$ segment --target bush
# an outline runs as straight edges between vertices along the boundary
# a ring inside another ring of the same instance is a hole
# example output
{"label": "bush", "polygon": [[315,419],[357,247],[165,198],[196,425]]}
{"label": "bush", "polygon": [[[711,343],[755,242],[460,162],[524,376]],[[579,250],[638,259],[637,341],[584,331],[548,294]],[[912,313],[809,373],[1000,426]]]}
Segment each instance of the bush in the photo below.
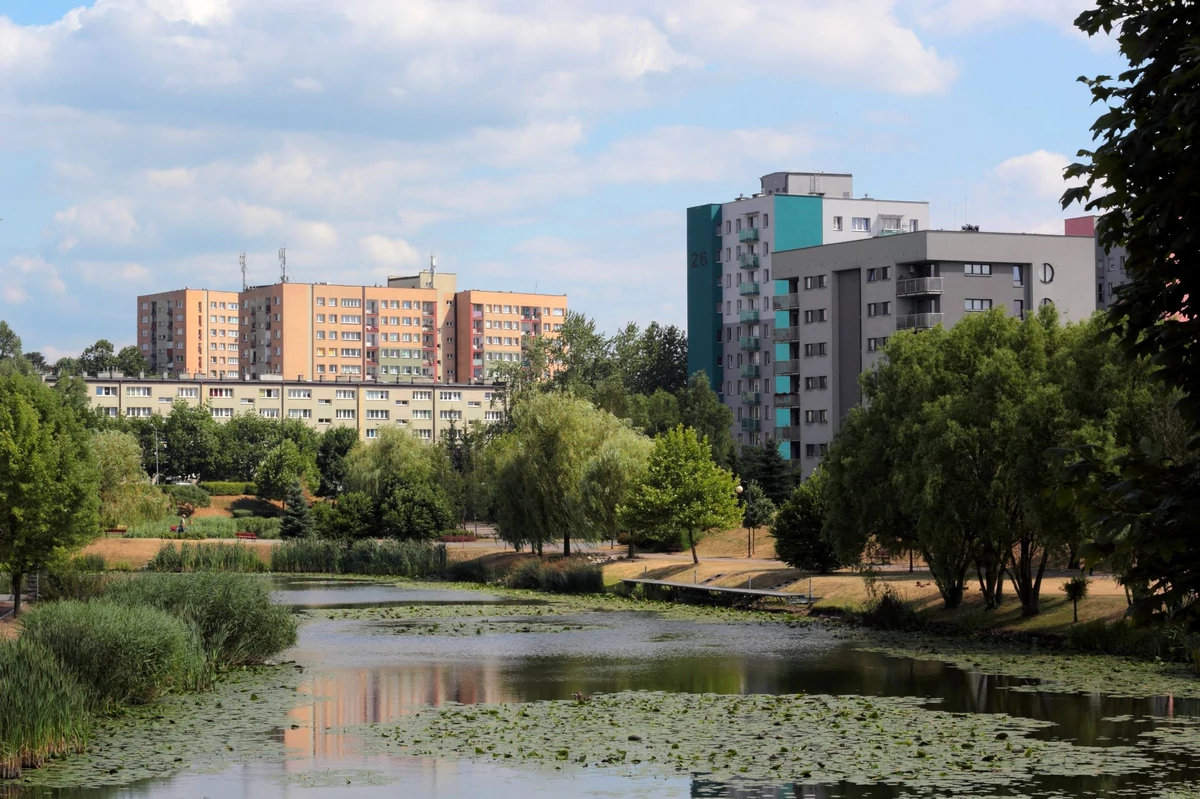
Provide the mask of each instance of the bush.
{"label": "bush", "polygon": [[177,547],[172,542],[163,545],[146,567],[147,571],[166,572],[228,571],[253,573],[265,571],[266,567],[253,546],[245,544],[181,544]]}
{"label": "bush", "polygon": [[422,542],[410,542],[362,540],[351,544],[319,539],[295,539],[274,547],[271,553],[271,571],[285,573],[316,573],[414,577],[425,577],[444,573],[447,562],[445,545],[433,545]]}
{"label": "bush", "polygon": [[819,468],[806,480],[795,488],[790,497],[779,509],[770,527],[770,534],[775,540],[775,547],[778,558],[789,565],[805,571],[820,573],[827,573],[840,567],[834,548],[822,535],[822,527],[826,512],[826,504],[822,496],[823,476]]}
{"label": "bush", "polygon": [[140,575],[113,582],[105,596],[109,601],[129,605],[144,605],[168,612],[195,625],[199,631],[206,652],[213,663],[225,667],[260,662],[293,645],[296,639],[296,619],[286,608],[272,603],[267,585],[260,579],[241,574],[213,572],[194,574],[156,574]]}
{"label": "bush", "polygon": [[379,535],[402,540],[428,540],[434,538],[442,531],[452,527],[455,521],[453,509],[445,493],[440,487],[422,483],[408,483],[395,486],[382,500],[379,509]]}
{"label": "bush", "polygon": [[208,538],[234,538],[239,530],[238,520],[225,517],[207,516],[188,520],[184,531],[172,530],[171,527],[178,527],[177,523],[164,522],[136,525],[125,532],[124,538],[157,538],[187,540],[198,540]]}
{"label": "bush", "polygon": [[212,496],[225,496],[258,495],[257,487],[253,482],[233,481],[204,481],[198,483],[198,487],[206,491]]}
{"label": "bush", "polygon": [[281,535],[281,519],[252,516],[235,519],[237,531],[253,533],[262,539],[279,539]]}
{"label": "bush", "polygon": [[489,583],[497,579],[497,572],[480,558],[455,562],[450,564],[445,571],[445,576],[449,579],[464,582]]}
{"label": "bush", "polygon": [[52,652],[89,692],[92,700],[99,707],[121,702],[138,703],[149,701],[171,690],[193,690],[204,684],[208,672],[198,632],[179,618],[152,607],[125,605],[103,600],[87,601],[68,600],[54,603],[40,603],[22,617],[23,638]]}
{"label": "bush", "polygon": [[330,574],[339,573],[340,555],[343,546],[337,542],[326,540],[300,539],[286,542],[272,548],[270,558],[270,568],[272,572],[289,573],[319,573]]}
{"label": "bush", "polygon": [[191,516],[197,508],[210,507],[211,501],[209,493],[196,485],[186,484],[179,485],[167,485],[161,487],[163,492],[170,498],[176,513],[185,516]]}
{"label": "bush", "polygon": [[870,601],[859,618],[864,625],[876,629],[891,631],[913,631],[921,629],[924,625],[913,606],[898,595],[891,586],[886,586],[877,597]]}
{"label": "bush", "polygon": [[507,575],[506,581],[510,587],[530,589],[558,593],[604,593],[603,572],[600,566],[579,558],[562,558],[557,560],[529,559],[522,562]]}
{"label": "bush", "polygon": [[253,510],[242,508],[231,510],[231,514],[234,519],[238,519],[252,517],[255,515]]}
{"label": "bush", "polygon": [[72,558],[69,563],[70,568],[78,571],[89,572],[103,572],[106,568],[106,564],[104,556],[98,553],[83,553]]}
{"label": "bush", "polygon": [[87,694],[76,679],[49,650],[26,637],[16,639],[0,638],[0,780],[20,777],[22,768],[39,768],[46,758],[84,750],[89,723]]}
{"label": "bush", "polygon": [[67,600],[71,599],[80,600],[95,598],[101,596],[111,578],[108,574],[100,571],[84,570],[71,564],[66,567],[48,572],[40,587],[40,598],[49,601]]}

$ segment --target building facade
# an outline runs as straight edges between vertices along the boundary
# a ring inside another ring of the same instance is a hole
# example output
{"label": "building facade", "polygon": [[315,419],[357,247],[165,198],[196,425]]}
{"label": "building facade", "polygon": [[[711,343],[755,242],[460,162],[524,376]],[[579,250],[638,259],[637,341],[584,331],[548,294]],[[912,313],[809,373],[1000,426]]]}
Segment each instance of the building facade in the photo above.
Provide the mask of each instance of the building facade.
{"label": "building facade", "polygon": [[451,383],[487,381],[492,366],[506,360],[519,360],[523,336],[557,335],[567,311],[567,296],[470,290],[458,292],[454,274],[423,271],[417,275],[390,278],[386,287],[283,282],[232,292],[187,289],[138,297],[138,332],[140,347],[154,374],[181,377],[203,376],[210,379],[276,377],[299,381],[341,379],[394,383],[428,380]]}
{"label": "building facade", "polygon": [[322,432],[333,427],[354,427],[362,439],[374,439],[382,427],[401,426],[423,440],[435,441],[452,428],[460,429],[475,422],[490,423],[502,421],[501,403],[494,401],[497,389],[491,385],[423,382],[382,383],[353,380],[289,380],[267,376],[256,380],[230,379],[150,379],[113,375],[85,378],[91,406],[106,415],[146,418],[167,414],[176,402],[205,406],[217,421],[226,421],[246,412],[270,419],[297,419]]}
{"label": "building facade", "polygon": [[1079,321],[1093,314],[1094,243],[1086,237],[949,231],[924,231],[779,252],[774,255],[774,295],[773,433],[782,453],[807,477],[821,460],[846,414],[861,400],[857,378],[879,358],[888,338],[898,330],[919,330],[952,325],[969,314],[1004,307],[1014,317],[1051,302],[1066,320]]}
{"label": "building facade", "polygon": [[809,172],[778,172],[761,177],[761,191],[748,198],[687,209],[688,374],[704,369],[713,388],[734,411],[737,440],[758,445],[772,437],[775,410],[773,385],[776,330],[772,304],[776,282],[771,263],[778,252],[925,230],[928,226],[928,203],[854,198],[852,175]]}
{"label": "building facade", "polygon": [[1125,269],[1127,251],[1123,246],[1107,250],[1101,245],[1097,236],[1095,215],[1064,220],[1064,233],[1068,236],[1083,236],[1093,240],[1096,267],[1095,306],[1098,310],[1108,309],[1116,299],[1116,289],[1130,280]]}

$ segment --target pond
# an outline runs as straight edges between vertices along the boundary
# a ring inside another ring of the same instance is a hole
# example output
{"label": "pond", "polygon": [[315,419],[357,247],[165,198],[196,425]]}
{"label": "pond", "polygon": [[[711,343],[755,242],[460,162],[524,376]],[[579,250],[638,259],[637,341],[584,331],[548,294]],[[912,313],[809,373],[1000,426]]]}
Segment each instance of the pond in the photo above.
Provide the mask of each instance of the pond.
{"label": "pond", "polygon": [[115,787],[29,791],[30,795],[77,797],[393,797],[625,797],[1172,796],[1173,789],[1200,781],[1196,744],[1200,739],[1200,701],[1167,697],[1127,698],[1037,690],[1030,680],[986,674],[942,663],[862,650],[863,640],[836,626],[763,620],[731,612],[627,610],[622,603],[540,599],[512,594],[364,581],[277,579],[276,600],[305,610],[298,645],[284,656],[302,667],[298,693],[287,696],[286,719],[261,731],[279,745],[275,754],[178,771],[172,776]]}

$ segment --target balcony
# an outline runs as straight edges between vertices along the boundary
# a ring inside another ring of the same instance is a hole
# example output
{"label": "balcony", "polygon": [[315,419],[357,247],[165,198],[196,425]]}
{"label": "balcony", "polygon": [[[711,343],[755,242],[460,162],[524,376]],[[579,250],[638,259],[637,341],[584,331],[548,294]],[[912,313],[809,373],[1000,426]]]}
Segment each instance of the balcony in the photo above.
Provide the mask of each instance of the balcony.
{"label": "balcony", "polygon": [[772,298],[772,306],[774,310],[787,310],[799,308],[799,296],[796,294],[787,294],[785,295],[777,295]]}
{"label": "balcony", "polygon": [[740,395],[741,404],[754,405],[761,404],[762,396],[760,392],[745,392]]}
{"label": "balcony", "polygon": [[762,419],[741,419],[741,428],[743,431],[756,432],[762,429]]}
{"label": "balcony", "polygon": [[760,349],[761,343],[761,337],[753,336],[751,337],[741,337],[739,344],[741,350],[756,350]]}
{"label": "balcony", "polygon": [[751,254],[743,254],[738,256],[738,263],[743,268],[757,268],[759,265],[759,256]]}
{"label": "balcony", "polygon": [[739,320],[744,323],[758,322],[760,319],[760,311],[756,310],[743,310],[739,312]]}
{"label": "balcony", "polygon": [[776,342],[791,342],[799,340],[799,329],[795,327],[776,327],[773,332],[773,340]]}
{"label": "balcony", "polygon": [[897,330],[916,329],[931,329],[936,326],[943,323],[944,314],[940,313],[919,313],[900,315],[897,318]]}
{"label": "balcony", "polygon": [[775,429],[775,435],[774,437],[776,441],[781,441],[800,442],[800,429],[796,427],[777,427]]}
{"label": "balcony", "polygon": [[750,379],[755,379],[761,377],[761,368],[758,364],[742,365],[740,373],[743,378]]}
{"label": "balcony", "polygon": [[798,394],[787,394],[774,394],[774,403],[777,408],[798,408],[800,405],[800,398]]}
{"label": "balcony", "polygon": [[742,229],[738,234],[738,238],[740,242],[753,242],[759,240],[759,229],[757,228],[751,227]]}
{"label": "balcony", "polygon": [[774,370],[776,375],[784,375],[799,374],[800,360],[776,360]]}
{"label": "balcony", "polygon": [[739,284],[738,288],[740,296],[757,296],[760,294],[761,284],[756,282],[746,282]]}
{"label": "balcony", "polygon": [[902,279],[897,281],[896,288],[896,297],[906,297],[926,295],[939,295],[943,293],[943,287],[944,277],[923,277],[922,278]]}

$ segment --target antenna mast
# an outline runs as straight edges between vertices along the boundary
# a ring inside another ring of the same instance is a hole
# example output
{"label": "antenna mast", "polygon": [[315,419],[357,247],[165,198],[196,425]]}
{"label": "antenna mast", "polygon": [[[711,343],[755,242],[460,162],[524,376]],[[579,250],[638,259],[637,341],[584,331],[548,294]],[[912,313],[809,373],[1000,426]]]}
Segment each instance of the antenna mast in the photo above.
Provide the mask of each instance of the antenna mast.
{"label": "antenna mast", "polygon": [[286,256],[286,247],[281,247],[278,251],[278,257],[280,265],[280,282],[284,283],[288,282]]}
{"label": "antenna mast", "polygon": [[431,251],[430,258],[429,280],[426,288],[434,288],[434,279],[436,275],[436,270],[437,264],[436,255]]}
{"label": "antenna mast", "polygon": [[239,262],[242,279],[243,291],[248,289],[247,267],[246,260],[246,252],[243,250],[239,255]]}

